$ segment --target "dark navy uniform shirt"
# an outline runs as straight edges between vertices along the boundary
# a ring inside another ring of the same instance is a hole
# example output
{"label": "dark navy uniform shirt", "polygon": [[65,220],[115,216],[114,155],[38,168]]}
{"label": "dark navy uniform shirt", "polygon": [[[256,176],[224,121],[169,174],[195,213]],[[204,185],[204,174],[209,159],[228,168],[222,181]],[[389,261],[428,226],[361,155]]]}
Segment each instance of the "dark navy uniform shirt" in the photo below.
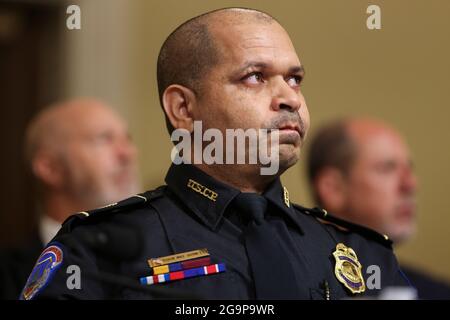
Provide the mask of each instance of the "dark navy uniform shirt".
{"label": "dark navy uniform shirt", "polygon": [[[218,181],[191,165],[172,165],[166,177],[166,186],[130,198],[106,207],[75,215],[67,220],[36,265],[20,298],[133,299],[166,298],[243,299],[255,299],[255,290],[248,258],[243,240],[244,226],[240,218],[239,212],[235,212],[231,201],[241,192]],[[374,231],[336,219],[319,209],[307,209],[290,203],[287,194],[280,181],[276,179],[263,194],[269,202],[269,212],[272,217],[283,222],[287,231],[282,244],[288,253],[285,258],[290,260],[295,270],[296,285],[301,289],[299,299],[339,299],[378,294],[380,289],[390,286],[407,285],[400,271],[389,240]],[[224,263],[227,272],[147,286],[139,284],[140,278],[151,274],[147,260],[207,247],[213,263]],[[335,271],[336,262],[333,254],[339,242],[353,250],[362,266],[362,274],[365,281],[375,272],[369,266],[379,267],[379,288],[370,288],[369,284],[364,293],[353,294],[337,278]],[[123,227],[140,236],[137,241],[125,236],[120,240],[115,239],[103,249],[100,239],[94,238],[105,230],[112,232]],[[74,272],[73,265],[79,267],[81,274],[78,284],[73,278]],[[156,287],[157,292],[142,291]]]}

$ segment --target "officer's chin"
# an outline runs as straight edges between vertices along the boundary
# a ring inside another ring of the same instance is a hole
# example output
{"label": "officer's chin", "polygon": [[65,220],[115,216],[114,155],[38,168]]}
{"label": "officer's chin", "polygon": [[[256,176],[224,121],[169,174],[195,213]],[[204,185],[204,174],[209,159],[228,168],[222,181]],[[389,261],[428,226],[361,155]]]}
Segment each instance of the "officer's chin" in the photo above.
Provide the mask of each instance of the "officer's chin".
{"label": "officer's chin", "polygon": [[286,170],[297,163],[299,159],[300,155],[300,146],[295,144],[289,144],[280,144],[279,151],[279,164],[280,172]]}

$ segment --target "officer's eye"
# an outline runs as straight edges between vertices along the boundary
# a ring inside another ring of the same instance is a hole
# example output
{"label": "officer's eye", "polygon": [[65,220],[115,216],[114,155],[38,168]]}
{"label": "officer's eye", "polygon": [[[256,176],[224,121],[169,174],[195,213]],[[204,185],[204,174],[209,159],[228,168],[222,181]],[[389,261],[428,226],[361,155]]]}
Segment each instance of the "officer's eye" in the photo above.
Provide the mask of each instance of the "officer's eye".
{"label": "officer's eye", "polygon": [[286,81],[290,87],[296,88],[300,87],[302,81],[302,77],[297,75],[293,76],[291,76],[286,79]]}
{"label": "officer's eye", "polygon": [[250,84],[254,84],[263,83],[264,81],[263,74],[260,72],[254,72],[247,75],[242,79],[245,83]]}

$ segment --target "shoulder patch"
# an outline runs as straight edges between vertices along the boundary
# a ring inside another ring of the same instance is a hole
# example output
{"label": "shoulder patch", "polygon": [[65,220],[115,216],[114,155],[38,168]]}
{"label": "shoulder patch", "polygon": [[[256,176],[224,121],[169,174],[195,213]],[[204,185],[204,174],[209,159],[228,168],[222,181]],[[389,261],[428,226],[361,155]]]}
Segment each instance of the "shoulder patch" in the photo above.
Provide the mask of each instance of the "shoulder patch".
{"label": "shoulder patch", "polygon": [[63,251],[60,244],[56,242],[52,242],[46,247],[39,257],[30,275],[20,296],[20,300],[30,300],[47,285],[56,271],[58,270],[62,263],[63,259]]}
{"label": "shoulder patch", "polygon": [[110,204],[96,209],[76,213],[67,218],[62,224],[65,230],[69,231],[78,223],[84,221],[88,221],[97,218],[103,217],[103,214],[107,214],[109,217],[109,214],[123,211],[129,209],[144,205],[152,200],[163,196],[166,186],[161,186],[156,189],[132,196],[128,198],[115,203]]}
{"label": "shoulder patch", "polygon": [[321,223],[326,224],[330,224],[334,226],[338,229],[342,231],[354,232],[379,243],[389,248],[392,248],[392,242],[388,236],[379,233],[369,228],[353,223],[347,221],[336,217],[330,214],[326,210],[317,207],[313,208],[307,208],[294,204],[294,208],[295,207],[303,213],[312,215]]}

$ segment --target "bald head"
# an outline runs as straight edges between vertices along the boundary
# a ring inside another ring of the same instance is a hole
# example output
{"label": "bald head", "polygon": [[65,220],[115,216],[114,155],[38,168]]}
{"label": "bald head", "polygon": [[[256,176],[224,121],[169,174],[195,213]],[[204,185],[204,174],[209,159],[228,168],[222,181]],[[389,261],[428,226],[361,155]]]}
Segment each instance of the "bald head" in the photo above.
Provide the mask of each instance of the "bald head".
{"label": "bald head", "polygon": [[[181,85],[190,89],[196,94],[201,94],[202,86],[202,78],[208,70],[220,62],[221,55],[226,53],[222,52],[216,36],[215,30],[218,28],[226,28],[227,25],[232,25],[248,23],[254,23],[271,24],[276,20],[269,15],[263,12],[251,9],[239,8],[226,8],[209,12],[193,18],[187,21],[181,25],[170,34],[163,44],[158,57],[157,68],[157,76],[158,88],[161,106],[163,94],[167,87],[173,84]],[[174,129],[166,117],[166,123],[170,134]]]}
{"label": "bald head", "polygon": [[119,122],[123,122],[107,105],[100,101],[94,99],[86,98],[84,99],[77,99],[59,103],[47,107],[32,120],[27,128],[25,146],[25,155],[30,164],[37,153],[44,150],[52,153],[61,155],[69,139],[80,131],[80,126],[92,126],[105,115],[115,117]]}
{"label": "bald head", "polygon": [[60,221],[73,212],[90,209],[123,199],[138,192],[139,188],[137,172],[136,150],[129,137],[127,125],[109,106],[95,99],[78,99],[56,104],[46,108],[31,121],[26,134],[26,155],[33,173],[43,188],[47,212],[56,212],[53,217]]}
{"label": "bald head", "polygon": [[354,118],[342,119],[328,123],[319,130],[310,142],[310,149],[308,159],[308,177],[311,183],[315,180],[320,171],[327,167],[334,167],[346,175],[349,171],[353,164],[357,155],[359,147],[365,144],[368,140],[381,134],[389,134],[397,139],[402,139],[398,132],[386,123],[372,118]]}
{"label": "bald head", "polygon": [[386,123],[376,119],[366,118],[351,118],[346,123],[346,129],[347,133],[355,142],[359,142],[363,143],[372,137],[382,135],[389,135],[395,139],[402,140],[402,138],[398,131],[391,126]]}

